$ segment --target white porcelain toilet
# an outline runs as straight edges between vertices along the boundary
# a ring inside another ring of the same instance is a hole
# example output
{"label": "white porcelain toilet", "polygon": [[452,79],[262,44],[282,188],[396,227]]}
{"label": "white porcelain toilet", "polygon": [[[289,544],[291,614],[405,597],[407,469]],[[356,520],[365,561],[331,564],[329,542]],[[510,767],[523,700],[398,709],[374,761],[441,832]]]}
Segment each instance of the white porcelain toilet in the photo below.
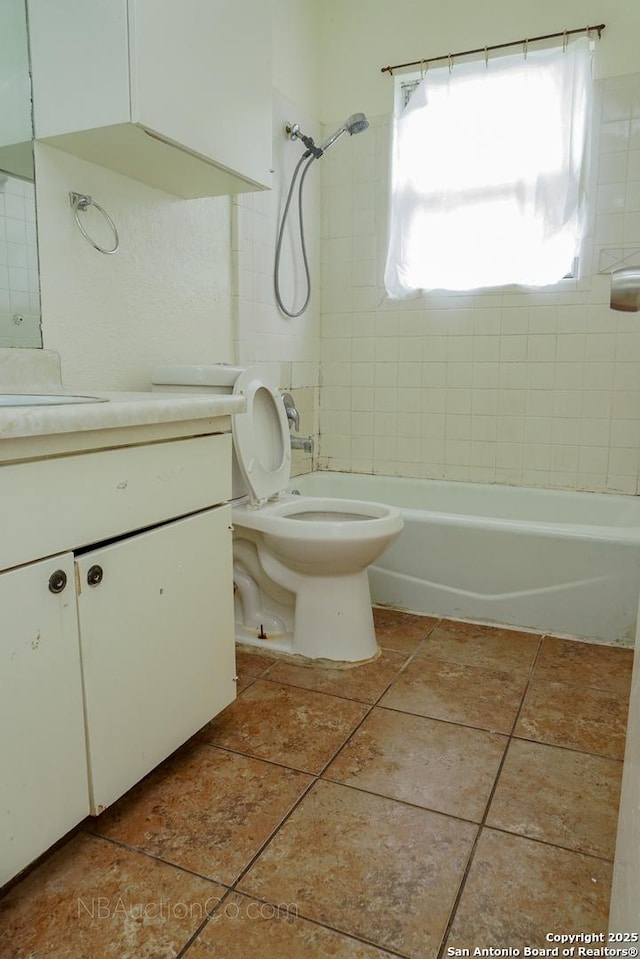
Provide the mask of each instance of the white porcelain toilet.
{"label": "white porcelain toilet", "polygon": [[230,392],[246,397],[247,412],[231,416],[234,450],[234,484],[232,504],[236,635],[237,641],[312,658],[351,662],[369,659],[378,653],[372,617],[367,568],[393,542],[404,523],[398,509],[378,503],[328,498],[305,497],[287,492],[290,481],[291,451],[288,421],[280,392],[263,381],[263,375],[257,367],[243,369],[221,365],[203,366],[162,366],[153,371],[154,390]]}

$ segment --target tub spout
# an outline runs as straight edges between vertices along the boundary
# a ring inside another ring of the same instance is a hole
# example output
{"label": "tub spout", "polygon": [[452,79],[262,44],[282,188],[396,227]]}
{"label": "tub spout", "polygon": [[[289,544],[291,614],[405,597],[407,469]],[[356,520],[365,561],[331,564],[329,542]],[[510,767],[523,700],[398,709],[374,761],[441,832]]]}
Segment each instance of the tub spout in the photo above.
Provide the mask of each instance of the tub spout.
{"label": "tub spout", "polygon": [[291,436],[291,448],[294,450],[303,450],[309,453],[313,453],[314,449],[314,440],[312,436],[302,437]]}

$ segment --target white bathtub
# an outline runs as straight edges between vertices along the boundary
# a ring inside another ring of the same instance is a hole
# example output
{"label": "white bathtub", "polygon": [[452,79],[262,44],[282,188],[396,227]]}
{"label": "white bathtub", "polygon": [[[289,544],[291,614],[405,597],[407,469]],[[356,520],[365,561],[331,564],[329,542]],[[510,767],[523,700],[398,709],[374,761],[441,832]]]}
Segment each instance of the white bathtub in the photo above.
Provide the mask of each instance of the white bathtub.
{"label": "white bathtub", "polygon": [[294,478],[290,487],[306,494],[379,501],[401,508],[405,525],[398,539],[369,572],[373,602],[432,615],[525,628],[606,643],[633,644],[640,589],[640,498],[632,496],[548,490],[322,471]]}

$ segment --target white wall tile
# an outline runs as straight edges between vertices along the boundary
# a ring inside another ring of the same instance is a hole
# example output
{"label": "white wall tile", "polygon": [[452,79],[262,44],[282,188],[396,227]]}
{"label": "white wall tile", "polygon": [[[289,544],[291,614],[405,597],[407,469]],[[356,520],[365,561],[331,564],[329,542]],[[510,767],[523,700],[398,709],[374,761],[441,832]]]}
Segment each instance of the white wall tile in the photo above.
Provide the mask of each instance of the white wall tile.
{"label": "white wall tile", "polygon": [[496,389],[479,389],[477,388],[472,391],[472,413],[475,415],[495,415],[498,411],[498,403],[499,391]]}

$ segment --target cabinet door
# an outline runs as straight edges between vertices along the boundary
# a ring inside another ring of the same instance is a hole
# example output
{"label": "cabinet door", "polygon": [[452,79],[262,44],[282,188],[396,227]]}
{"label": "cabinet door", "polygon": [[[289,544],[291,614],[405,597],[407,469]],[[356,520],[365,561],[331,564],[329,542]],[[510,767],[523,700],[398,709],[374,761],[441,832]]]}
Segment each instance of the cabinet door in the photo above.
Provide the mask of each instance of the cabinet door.
{"label": "cabinet door", "polygon": [[34,97],[35,137],[67,152],[179,196],[192,197],[230,194],[271,187],[271,24],[269,0],[89,0],[28,0],[30,41]]}
{"label": "cabinet door", "polygon": [[[89,810],[82,690],[72,554],[67,554],[2,573],[0,580],[0,885],[7,881],[81,820]],[[59,592],[50,592],[49,579],[55,574],[52,587],[67,582]]]}
{"label": "cabinet door", "polygon": [[129,53],[127,39],[127,0],[55,0],[27,0],[29,20],[29,41],[34,92],[33,104],[35,136],[39,139],[130,122]]}
{"label": "cabinet door", "polygon": [[129,0],[131,57],[132,113],[133,121],[171,141],[175,142],[260,186],[271,186],[272,109],[271,48],[271,17],[269,0],[183,0],[179,3],[160,3],[156,0]]}
{"label": "cabinet door", "polygon": [[230,507],[223,505],[77,556],[79,617],[85,696],[90,775],[91,812],[100,813],[234,699],[235,658]]}

